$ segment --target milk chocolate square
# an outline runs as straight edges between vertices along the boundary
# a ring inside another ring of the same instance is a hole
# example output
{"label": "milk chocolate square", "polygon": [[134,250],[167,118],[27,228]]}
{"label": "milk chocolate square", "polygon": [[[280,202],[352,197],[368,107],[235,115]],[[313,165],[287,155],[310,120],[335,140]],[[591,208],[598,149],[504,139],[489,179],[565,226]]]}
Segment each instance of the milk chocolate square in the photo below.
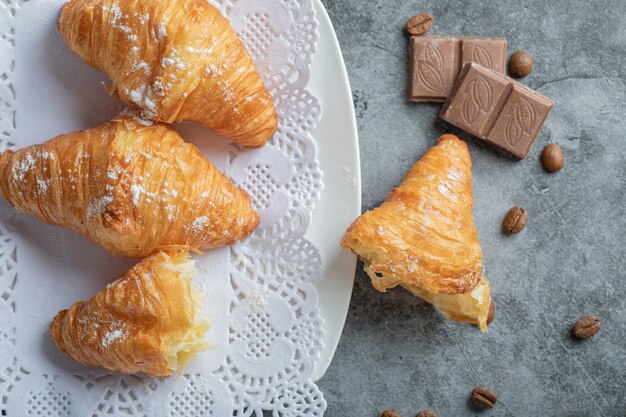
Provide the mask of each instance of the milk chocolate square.
{"label": "milk chocolate square", "polygon": [[554,104],[552,100],[508,77],[474,63],[465,65],[440,113],[440,117],[450,123],[486,141],[491,143],[521,159],[527,156],[547,117]]}
{"label": "milk chocolate square", "polygon": [[505,74],[506,66],[506,59],[507,41],[503,39],[475,38],[461,38],[461,61],[459,71],[468,63],[473,62],[502,74]]}
{"label": "milk chocolate square", "polygon": [[409,91],[409,100],[414,102],[431,101],[443,102],[447,97],[464,64],[470,62],[477,62],[486,67],[504,74],[506,58],[506,40],[502,39],[444,37],[437,36],[414,36],[410,38],[409,49],[410,71],[411,75]]}

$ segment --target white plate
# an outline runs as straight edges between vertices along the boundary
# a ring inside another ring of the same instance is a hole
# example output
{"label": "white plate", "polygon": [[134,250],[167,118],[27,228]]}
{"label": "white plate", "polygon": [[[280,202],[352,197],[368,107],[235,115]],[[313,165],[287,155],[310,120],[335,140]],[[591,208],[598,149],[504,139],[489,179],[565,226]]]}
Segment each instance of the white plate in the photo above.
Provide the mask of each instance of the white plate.
{"label": "white plate", "polygon": [[314,213],[312,222],[306,235],[321,252],[323,265],[320,280],[317,286],[319,292],[321,313],[324,320],[326,334],[322,353],[313,376],[314,381],[322,377],[330,364],[338,344],[345,321],[350,301],[356,264],[356,256],[339,248],[339,241],[350,224],[361,212],[361,181],[357,127],[351,91],[345,66],[337,38],[328,14],[320,1],[316,0],[316,9],[319,22],[319,34],[318,49],[313,59],[309,88],[322,104],[322,119],[313,134],[318,146],[320,166],[324,174],[324,187],[321,200]]}
{"label": "white plate", "polygon": [[[319,0],[315,0],[319,23],[320,37],[312,65],[309,88],[320,101],[323,115],[313,134],[319,149],[318,159],[324,174],[324,188],[307,235],[321,253],[323,262],[321,278],[317,286],[322,317],[325,322],[325,346],[313,376],[315,380],[323,375],[331,361],[339,340],[350,301],[355,267],[355,257],[339,248],[339,241],[348,226],[360,212],[360,176],[357,132],[351,93],[344,64],[335,34],[327,14]],[[43,75],[31,77],[27,84],[17,89],[21,107],[33,110],[18,113],[20,146],[41,142],[55,134],[93,126],[114,116],[123,105],[108,97],[96,81],[103,76],[74,58],[66,63],[69,58],[58,50],[45,49],[34,51],[22,48],[16,51],[19,68],[37,68]],[[115,274],[119,274],[130,265],[130,261],[112,257],[76,235],[44,224],[34,219],[23,217],[24,231],[29,224],[45,244],[49,246],[61,245],[39,254],[40,246],[28,247],[22,251],[49,275],[56,273],[58,267],[47,261],[57,255],[62,259],[64,254],[72,258],[73,272],[77,281],[71,290],[73,300],[89,298],[95,288],[100,288]],[[42,45],[56,45],[63,50],[62,44],[47,40],[58,35],[56,24],[49,22],[48,13],[41,9],[31,9],[33,19],[43,21],[45,26],[31,33],[42,38]],[[44,323],[62,306],[46,305],[48,311],[39,311]],[[75,265],[82,265],[85,269],[84,273],[93,277],[88,284],[81,285],[81,270]],[[91,81],[77,90],[73,84],[78,75]],[[226,142],[203,143],[202,147],[221,146]],[[55,97],[68,97],[61,106]],[[43,239],[50,234],[58,237],[49,241]],[[39,117],[42,113],[48,115],[45,122]]]}

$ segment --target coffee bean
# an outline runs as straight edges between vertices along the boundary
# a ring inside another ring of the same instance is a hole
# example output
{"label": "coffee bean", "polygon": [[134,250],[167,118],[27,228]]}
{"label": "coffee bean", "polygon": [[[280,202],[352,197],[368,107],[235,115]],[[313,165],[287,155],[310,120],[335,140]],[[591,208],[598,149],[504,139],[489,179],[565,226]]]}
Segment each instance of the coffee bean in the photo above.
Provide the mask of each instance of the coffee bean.
{"label": "coffee bean", "polygon": [[545,169],[549,172],[553,173],[557,172],[563,168],[564,164],[564,160],[562,150],[560,146],[556,144],[548,144],[544,149],[541,156],[541,160]]}
{"label": "coffee bean", "polygon": [[426,33],[431,29],[433,21],[432,15],[428,13],[419,13],[407,21],[406,25],[406,29],[409,34],[417,36],[418,35],[422,35]]}
{"label": "coffee bean", "polygon": [[497,400],[497,396],[495,392],[490,389],[486,387],[475,387],[471,393],[471,400],[473,404],[477,407],[485,409],[490,409],[495,407]]}
{"label": "coffee bean", "polygon": [[581,339],[585,339],[589,338],[593,336],[601,330],[601,324],[599,318],[594,316],[583,316],[576,322],[573,328],[573,333],[577,338]]}
{"label": "coffee bean", "polygon": [[513,234],[518,233],[526,226],[528,219],[528,215],[527,211],[523,207],[515,206],[509,210],[503,221],[503,232],[506,234]]}
{"label": "coffee bean", "polygon": [[396,411],[392,409],[388,409],[390,410],[385,410],[381,415],[381,417],[401,417],[399,413]]}
{"label": "coffee bean", "polygon": [[521,78],[529,75],[532,70],[533,65],[533,61],[532,57],[530,53],[526,51],[516,51],[511,57],[509,61],[509,74],[513,77],[517,78]]}
{"label": "coffee bean", "polygon": [[495,309],[496,309],[494,300],[492,299],[490,303],[488,315],[487,320],[487,324],[489,324],[494,320],[495,316]]}
{"label": "coffee bean", "polygon": [[430,410],[423,410],[419,412],[418,412],[416,416],[417,417],[438,417],[438,416],[434,411]]}

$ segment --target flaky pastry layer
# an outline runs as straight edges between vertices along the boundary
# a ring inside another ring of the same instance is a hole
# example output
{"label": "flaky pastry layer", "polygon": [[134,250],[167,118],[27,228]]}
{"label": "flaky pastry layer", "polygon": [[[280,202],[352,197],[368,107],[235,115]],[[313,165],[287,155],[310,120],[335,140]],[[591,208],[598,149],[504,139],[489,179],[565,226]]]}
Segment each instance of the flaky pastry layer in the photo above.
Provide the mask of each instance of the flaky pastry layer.
{"label": "flaky pastry layer", "polygon": [[438,294],[458,294],[470,292],[480,280],[482,271],[482,253],[472,215],[473,200],[471,178],[471,160],[466,144],[453,135],[445,135],[440,138],[439,144],[433,147],[410,169],[401,185],[393,190],[381,206],[362,215],[351,225],[342,240],[341,246],[351,250],[360,256],[372,278],[373,286],[380,291],[400,285],[412,285]]}
{"label": "flaky pastry layer", "polygon": [[58,25],[62,35],[69,47],[87,63],[105,73],[112,81],[111,93],[126,102],[142,109],[143,117],[155,121],[170,123],[185,120],[192,120],[208,126],[224,136],[245,146],[256,147],[264,145],[273,135],[277,126],[277,118],[272,97],[262,81],[250,56],[225,17],[206,0],[71,0],[63,8]]}
{"label": "flaky pastry layer", "polygon": [[445,315],[450,320],[473,324],[479,327],[483,332],[487,330],[488,325],[487,322],[491,300],[489,281],[483,277],[474,289],[470,292],[463,294],[438,294],[430,292],[418,287],[407,284],[401,285],[406,289],[423,300],[428,302]]}
{"label": "flaky pastry layer", "polygon": [[472,216],[473,201],[471,179],[471,160],[466,144],[453,135],[445,135],[409,171],[401,185],[393,190],[381,206],[362,215],[351,225],[342,240],[341,246],[352,251],[361,258],[375,288],[380,291],[400,285],[417,296],[432,304],[448,318],[452,320],[476,324],[484,332],[487,328],[487,318],[491,301],[489,282],[482,278],[482,253]]}
{"label": "flaky pastry layer", "polygon": [[202,316],[201,295],[192,289],[191,280],[196,272],[186,247],[171,247],[154,254],[139,263],[88,301],[76,303],[67,310],[59,312],[53,321],[50,329],[53,340],[61,351],[80,363],[100,366],[110,370],[126,373],[144,372],[157,376],[169,375],[182,367],[199,352],[209,348],[203,336],[208,329],[208,323]]}
{"label": "flaky pastry layer", "polygon": [[222,174],[191,144],[186,142],[172,129],[164,125],[144,126],[131,118],[123,116],[92,129],[59,136],[42,144],[0,154],[0,193],[14,208],[50,223],[71,229],[117,255],[142,258],[167,245],[188,245],[201,249],[230,245],[247,237],[259,223],[259,217],[253,210],[249,196]]}

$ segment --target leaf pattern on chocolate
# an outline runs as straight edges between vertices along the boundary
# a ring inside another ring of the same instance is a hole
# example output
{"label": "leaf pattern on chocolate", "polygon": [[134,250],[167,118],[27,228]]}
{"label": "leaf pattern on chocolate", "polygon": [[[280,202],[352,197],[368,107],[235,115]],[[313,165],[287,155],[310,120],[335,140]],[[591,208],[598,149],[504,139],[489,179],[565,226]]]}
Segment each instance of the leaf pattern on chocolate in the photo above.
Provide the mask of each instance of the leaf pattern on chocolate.
{"label": "leaf pattern on chocolate", "polygon": [[493,67],[491,56],[484,46],[476,45],[473,51],[472,56],[472,60],[485,68],[492,69]]}
{"label": "leaf pattern on chocolate", "polygon": [[444,63],[443,56],[438,48],[433,47],[431,44],[427,44],[425,52],[425,57],[427,62],[428,62],[435,68],[439,71],[443,71],[443,65]]}
{"label": "leaf pattern on chocolate", "polygon": [[506,113],[509,117],[505,130],[505,140],[512,146],[516,146],[524,134],[530,136],[536,121],[536,114],[534,109],[527,99],[520,97],[518,101],[514,103]]}
{"label": "leaf pattern on chocolate", "polygon": [[492,104],[493,96],[492,88],[488,81],[483,77],[479,75],[476,79],[476,83],[472,91],[474,99],[477,105],[482,111],[487,112],[490,108]]}
{"label": "leaf pattern on chocolate", "polygon": [[513,147],[517,145],[522,136],[523,131],[521,129],[515,117],[510,117],[507,122],[505,132],[505,138],[508,143]]}
{"label": "leaf pattern on chocolate", "polygon": [[436,48],[429,44],[427,44],[424,53],[424,60],[418,60],[418,75],[424,86],[433,91],[439,93],[444,93],[443,62],[443,57],[440,51]]}
{"label": "leaf pattern on chocolate", "polygon": [[476,120],[481,112],[488,112],[492,106],[493,96],[492,88],[488,81],[483,76],[477,76],[476,78],[468,82],[464,90],[465,96],[463,107],[463,116],[467,124],[473,124]]}
{"label": "leaf pattern on chocolate", "polygon": [[532,128],[535,124],[536,115],[534,109],[527,99],[520,97],[520,99],[516,111],[515,115],[519,123],[522,128],[524,133],[530,136]]}
{"label": "leaf pattern on chocolate", "polygon": [[468,94],[465,95],[463,106],[463,117],[467,125],[473,124],[478,117],[481,109],[477,106],[473,97],[474,85],[476,84],[476,80],[471,80],[467,85],[464,92]]}
{"label": "leaf pattern on chocolate", "polygon": [[421,80],[425,87],[433,91],[438,93],[443,92],[443,80],[440,73],[428,63],[421,61],[418,66],[418,72]]}

